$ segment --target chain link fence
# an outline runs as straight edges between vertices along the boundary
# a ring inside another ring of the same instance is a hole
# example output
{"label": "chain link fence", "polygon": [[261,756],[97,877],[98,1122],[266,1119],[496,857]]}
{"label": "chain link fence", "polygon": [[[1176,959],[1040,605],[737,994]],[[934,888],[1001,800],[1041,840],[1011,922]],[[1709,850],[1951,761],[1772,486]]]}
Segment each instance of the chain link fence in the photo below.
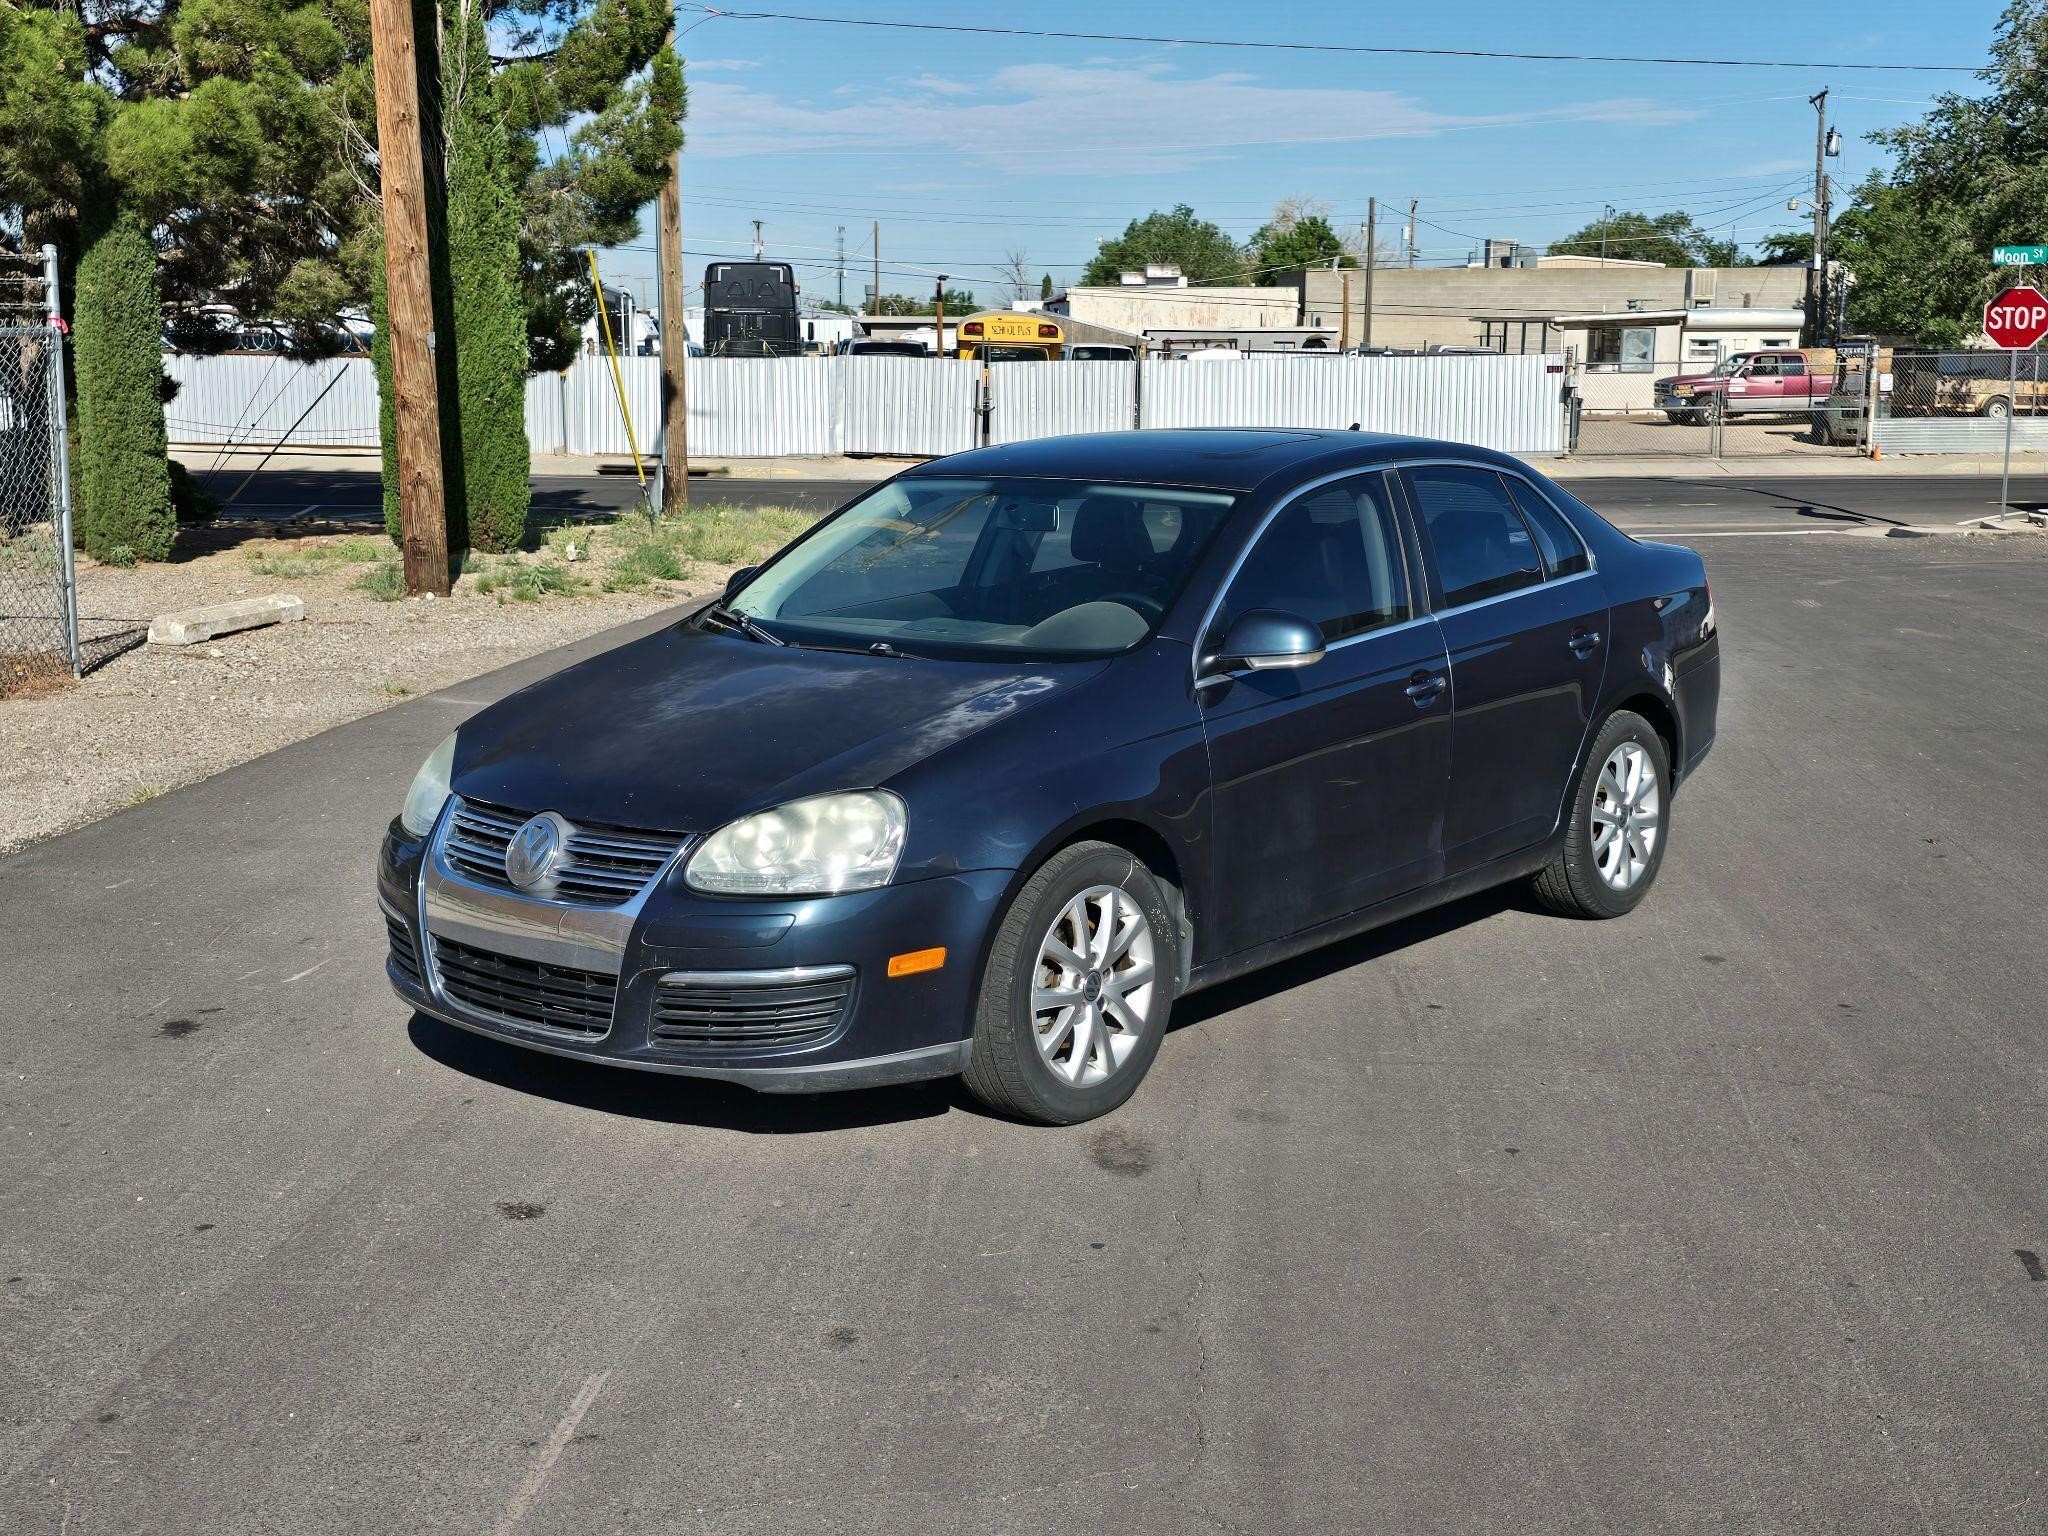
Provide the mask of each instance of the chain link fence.
{"label": "chain link fence", "polygon": [[1583,364],[1573,372],[1568,396],[1567,451],[1575,455],[1714,458],[1785,455],[1839,455],[1854,452],[1859,444],[1858,423],[1843,408],[1845,388],[1861,381],[1845,377],[1853,370],[1830,349],[1787,349],[1715,359],[1643,358],[1620,364]]}
{"label": "chain link fence", "polygon": [[40,259],[0,252],[0,698],[58,687],[79,675],[81,662],[71,536],[69,480],[61,331],[46,318],[56,310],[55,254],[47,248]]}

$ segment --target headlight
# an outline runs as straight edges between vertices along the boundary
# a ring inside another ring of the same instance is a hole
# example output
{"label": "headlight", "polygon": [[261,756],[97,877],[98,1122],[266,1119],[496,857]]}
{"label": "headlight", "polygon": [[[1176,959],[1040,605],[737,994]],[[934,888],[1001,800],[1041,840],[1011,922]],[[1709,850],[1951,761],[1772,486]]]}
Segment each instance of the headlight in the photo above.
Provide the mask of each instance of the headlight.
{"label": "headlight", "polygon": [[903,800],[886,790],[862,790],[806,798],[732,822],[708,838],[687,863],[684,879],[695,890],[718,894],[815,895],[861,890],[885,885],[892,876],[905,839],[907,819]]}
{"label": "headlight", "polygon": [[413,836],[424,837],[431,831],[450,792],[450,775],[456,736],[451,732],[437,747],[417,772],[407,795],[400,817],[402,825]]}

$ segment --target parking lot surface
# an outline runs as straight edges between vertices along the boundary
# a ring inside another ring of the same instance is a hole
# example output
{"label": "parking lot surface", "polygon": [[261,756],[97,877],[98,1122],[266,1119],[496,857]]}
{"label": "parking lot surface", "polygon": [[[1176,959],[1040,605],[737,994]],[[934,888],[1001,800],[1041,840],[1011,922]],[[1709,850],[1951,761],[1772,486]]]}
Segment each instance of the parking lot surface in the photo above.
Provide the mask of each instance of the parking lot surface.
{"label": "parking lot surface", "polygon": [[1050,1131],[991,1120],[946,1086],[797,1101],[579,1066],[410,1020],[385,986],[371,860],[415,766],[452,724],[576,650],[400,705],[0,862],[8,1015],[0,1065],[0,1528],[12,1532],[1387,1532],[2023,1531],[2048,1507],[2048,1209],[2044,753],[2040,626],[2048,541],[1703,538],[1724,632],[1721,743],[1676,802],[1671,857],[1644,907],[1602,926],[1547,917],[1513,890],[1470,900],[1188,1001],[1137,1098],[1107,1121]]}

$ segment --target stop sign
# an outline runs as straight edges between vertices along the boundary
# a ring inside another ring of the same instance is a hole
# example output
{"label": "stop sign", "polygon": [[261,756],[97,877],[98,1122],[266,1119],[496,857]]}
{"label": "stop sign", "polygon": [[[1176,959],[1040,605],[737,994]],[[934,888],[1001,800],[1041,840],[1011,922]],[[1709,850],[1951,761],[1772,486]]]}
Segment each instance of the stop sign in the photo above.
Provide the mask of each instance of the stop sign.
{"label": "stop sign", "polygon": [[1989,302],[1984,309],[1984,332],[1996,347],[2013,350],[2029,349],[2048,334],[2048,296],[2032,286],[2019,285],[2005,291]]}

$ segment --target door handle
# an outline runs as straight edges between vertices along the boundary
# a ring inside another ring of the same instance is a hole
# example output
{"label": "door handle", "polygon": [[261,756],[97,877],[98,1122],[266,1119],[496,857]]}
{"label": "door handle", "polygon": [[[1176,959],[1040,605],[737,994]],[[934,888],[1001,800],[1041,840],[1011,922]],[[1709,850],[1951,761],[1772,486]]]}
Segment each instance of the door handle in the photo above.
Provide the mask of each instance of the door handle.
{"label": "door handle", "polygon": [[1582,630],[1574,633],[1568,642],[1569,647],[1576,656],[1582,660],[1588,657],[1601,642],[1602,637],[1599,632]]}
{"label": "door handle", "polygon": [[1429,708],[1448,685],[1444,675],[1418,672],[1404,690],[1409,698],[1420,708]]}

